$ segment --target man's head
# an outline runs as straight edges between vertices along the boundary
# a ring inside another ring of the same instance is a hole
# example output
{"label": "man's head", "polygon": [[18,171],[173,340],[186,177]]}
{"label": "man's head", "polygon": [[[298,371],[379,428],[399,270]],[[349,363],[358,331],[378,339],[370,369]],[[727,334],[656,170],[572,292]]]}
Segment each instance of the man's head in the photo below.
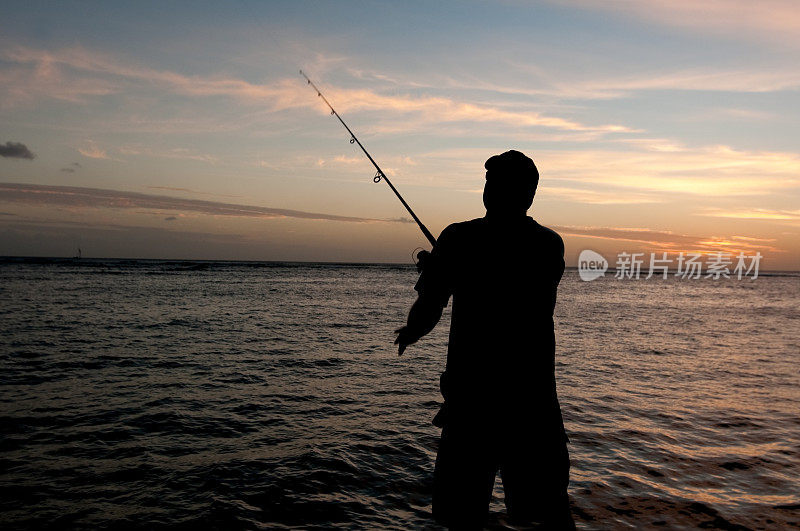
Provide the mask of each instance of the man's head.
{"label": "man's head", "polygon": [[503,215],[524,215],[531,206],[539,180],[539,173],[532,159],[515,150],[511,150],[501,154],[490,157],[485,163],[486,173],[486,182],[483,195],[483,201],[488,213]]}

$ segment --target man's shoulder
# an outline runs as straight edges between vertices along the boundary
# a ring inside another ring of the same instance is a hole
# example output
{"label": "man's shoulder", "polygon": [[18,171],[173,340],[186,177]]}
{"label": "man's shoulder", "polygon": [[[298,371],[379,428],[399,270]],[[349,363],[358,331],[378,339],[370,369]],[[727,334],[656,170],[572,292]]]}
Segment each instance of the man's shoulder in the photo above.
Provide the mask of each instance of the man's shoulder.
{"label": "man's shoulder", "polygon": [[565,248],[562,237],[554,230],[548,227],[546,227],[533,220],[538,233],[538,237],[554,250],[561,253],[563,256]]}
{"label": "man's shoulder", "polygon": [[554,241],[559,242],[563,244],[563,240],[561,236],[554,230],[548,227],[544,226],[533,220],[534,223],[537,229],[542,235],[543,237],[551,239]]}
{"label": "man's shoulder", "polygon": [[475,218],[475,219],[453,223],[447,226],[441,233],[440,238],[446,238],[446,239],[459,237],[461,235],[468,234],[474,231],[483,229],[486,224],[485,218]]}

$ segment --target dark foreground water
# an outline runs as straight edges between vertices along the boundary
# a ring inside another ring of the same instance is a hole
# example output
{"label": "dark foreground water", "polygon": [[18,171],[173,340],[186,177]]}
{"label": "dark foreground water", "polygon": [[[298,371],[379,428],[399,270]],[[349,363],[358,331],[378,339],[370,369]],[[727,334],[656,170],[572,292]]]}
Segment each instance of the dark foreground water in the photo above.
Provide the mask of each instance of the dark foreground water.
{"label": "dark foreground water", "polygon": [[[84,260],[36,263],[8,260],[0,263],[0,431],[0,527],[76,527],[361,528],[431,528],[429,490],[439,430],[429,423],[438,405],[437,379],[443,365],[448,317],[431,336],[398,359],[390,342],[413,298],[414,271],[409,267]],[[783,528],[800,526],[800,277],[764,275],[756,280],[599,280],[585,284],[570,270],[562,283],[556,317],[558,386],[571,443],[573,513],[578,526],[591,529],[668,527]],[[494,526],[502,523],[502,489],[498,481],[492,506]]]}

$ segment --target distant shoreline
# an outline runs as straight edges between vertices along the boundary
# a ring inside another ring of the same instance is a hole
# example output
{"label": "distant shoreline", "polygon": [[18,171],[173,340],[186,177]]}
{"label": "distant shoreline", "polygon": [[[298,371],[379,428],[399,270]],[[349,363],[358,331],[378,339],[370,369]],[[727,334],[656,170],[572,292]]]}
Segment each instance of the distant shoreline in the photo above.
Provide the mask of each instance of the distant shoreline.
{"label": "distant shoreline", "polygon": [[[406,267],[412,269],[416,266],[411,263],[376,262],[340,262],[269,260],[206,259],[152,258],[139,258],[85,257],[80,258],[72,257],[32,256],[0,256],[0,264],[36,264],[83,263],[87,265],[95,264],[99,265],[105,262],[129,262],[174,264],[178,263],[227,264],[267,265],[286,266],[309,266],[364,267]],[[800,270],[759,270],[759,276],[791,276],[800,275]],[[577,272],[577,266],[567,266],[565,271]],[[613,268],[609,268],[606,274],[613,275],[617,270]],[[677,270],[669,270],[669,275],[674,275]],[[642,269],[644,277],[647,270]],[[661,276],[660,272],[653,276]]]}

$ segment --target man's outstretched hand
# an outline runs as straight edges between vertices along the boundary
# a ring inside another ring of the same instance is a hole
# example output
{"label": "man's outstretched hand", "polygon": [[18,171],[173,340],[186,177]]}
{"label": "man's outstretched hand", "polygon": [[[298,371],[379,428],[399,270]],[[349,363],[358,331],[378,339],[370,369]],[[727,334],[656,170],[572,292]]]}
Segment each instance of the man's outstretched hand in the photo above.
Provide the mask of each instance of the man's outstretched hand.
{"label": "man's outstretched hand", "polygon": [[413,344],[432,330],[440,319],[443,307],[430,298],[421,294],[413,305],[409,313],[407,324],[394,332],[398,335],[394,343],[398,345],[398,355],[402,355],[406,349],[408,345]]}
{"label": "man's outstretched hand", "polygon": [[410,331],[408,326],[404,326],[394,331],[398,335],[394,342],[394,344],[398,345],[398,356],[402,355],[406,349],[408,345],[412,344],[417,341],[418,337],[414,337],[414,336]]}

